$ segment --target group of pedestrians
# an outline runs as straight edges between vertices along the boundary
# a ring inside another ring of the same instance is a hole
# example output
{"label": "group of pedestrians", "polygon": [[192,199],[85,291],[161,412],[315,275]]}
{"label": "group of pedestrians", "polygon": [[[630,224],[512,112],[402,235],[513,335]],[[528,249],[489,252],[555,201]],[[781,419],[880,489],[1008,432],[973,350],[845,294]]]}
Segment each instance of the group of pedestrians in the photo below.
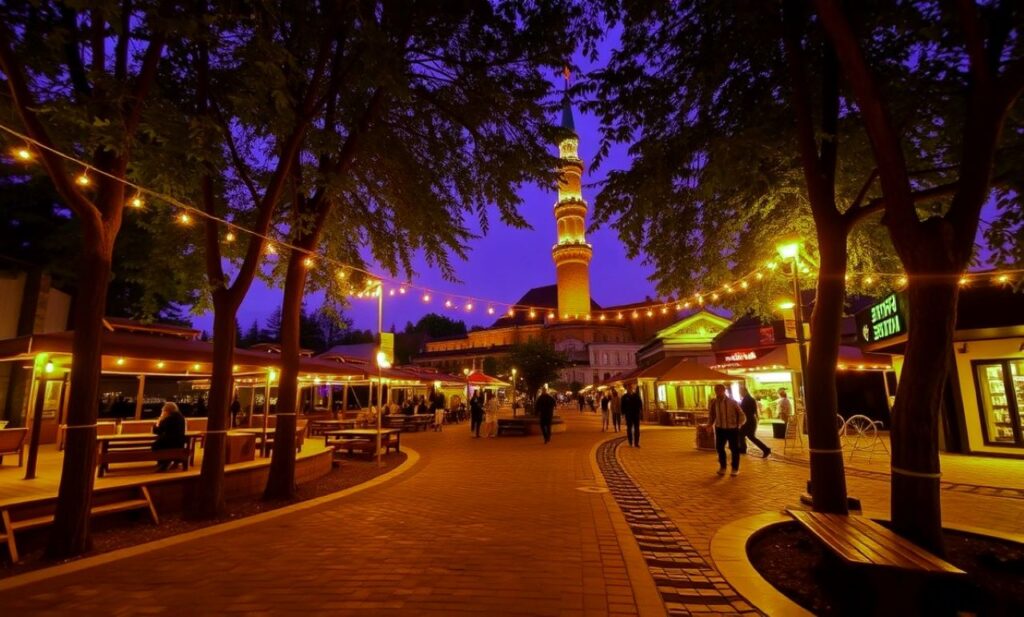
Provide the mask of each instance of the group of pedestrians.
{"label": "group of pedestrians", "polygon": [[767,458],[772,450],[755,436],[758,423],[756,402],[744,385],[739,388],[741,399],[740,404],[727,396],[725,384],[718,384],[714,386],[715,398],[709,403],[709,417],[708,426],[713,426],[715,431],[716,450],[718,455],[719,464],[718,475],[725,475],[727,462],[725,448],[728,444],[731,456],[731,476],[739,475],[740,455],[746,453],[746,443],[748,439],[760,448],[763,458]]}
{"label": "group of pedestrians", "polygon": [[482,428],[485,436],[489,438],[497,436],[497,424],[500,405],[494,391],[487,391],[483,396],[479,390],[472,395],[470,402],[471,431],[475,438],[480,438]]}

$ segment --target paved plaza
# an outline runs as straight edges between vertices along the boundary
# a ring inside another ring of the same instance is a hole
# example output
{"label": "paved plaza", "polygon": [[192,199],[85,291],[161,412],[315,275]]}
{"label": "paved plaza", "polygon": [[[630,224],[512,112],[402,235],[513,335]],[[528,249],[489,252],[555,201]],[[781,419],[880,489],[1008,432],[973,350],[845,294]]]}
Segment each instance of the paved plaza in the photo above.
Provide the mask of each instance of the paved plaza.
{"label": "paved plaza", "polygon": [[[803,463],[746,457],[738,478],[716,476],[714,454],[693,449],[693,429],[644,427],[641,449],[631,449],[600,431],[597,417],[566,412],[568,428],[545,447],[539,437],[470,438],[467,425],[451,426],[440,433],[412,433],[402,443],[420,454],[419,462],[395,479],[332,502],[204,537],[15,587],[0,582],[0,602],[4,615],[154,615],[275,614],[552,615],[757,614],[716,572],[709,550],[710,538],[721,525],[741,517],[795,504],[808,472]],[[1024,499],[947,490],[942,492],[946,520],[1018,533],[1024,528]],[[850,493],[863,499],[866,511],[885,513],[889,486],[878,474],[850,475]],[[1022,472],[1022,462],[985,459],[998,475]],[[674,560],[690,570],[671,569]]]}

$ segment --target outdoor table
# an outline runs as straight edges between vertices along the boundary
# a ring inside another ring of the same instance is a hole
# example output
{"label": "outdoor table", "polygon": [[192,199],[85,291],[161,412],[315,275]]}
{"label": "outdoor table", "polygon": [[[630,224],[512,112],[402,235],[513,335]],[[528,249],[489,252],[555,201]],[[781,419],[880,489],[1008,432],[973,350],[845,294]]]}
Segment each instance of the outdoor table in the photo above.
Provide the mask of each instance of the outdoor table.
{"label": "outdoor table", "polygon": [[310,424],[310,436],[318,436],[329,430],[337,430],[345,428],[355,428],[356,422],[355,418],[348,420],[313,420]]}
{"label": "outdoor table", "polygon": [[233,432],[255,434],[261,456],[266,457],[268,453],[263,435],[265,434],[271,438],[275,432],[276,428],[268,428],[265,430],[261,427],[251,427],[247,428],[241,428],[233,429]]}
{"label": "outdoor table", "polygon": [[[343,429],[341,430],[328,431],[324,433],[325,439],[325,446],[327,446],[331,437],[356,439],[363,438],[371,438],[375,439],[379,432],[375,429]],[[394,435],[395,439],[396,452],[400,452],[400,445],[401,431],[398,429],[384,428],[380,430],[382,441],[385,436]]]}
{"label": "outdoor table", "polygon": [[[120,446],[133,447],[152,445],[157,438],[156,434],[133,433],[125,434],[100,435],[96,436],[96,441],[99,446],[101,456],[109,452],[113,448],[115,449]],[[195,445],[197,440],[202,437],[203,432],[186,432],[184,436],[186,440],[186,447],[189,451],[189,464],[194,465]]]}

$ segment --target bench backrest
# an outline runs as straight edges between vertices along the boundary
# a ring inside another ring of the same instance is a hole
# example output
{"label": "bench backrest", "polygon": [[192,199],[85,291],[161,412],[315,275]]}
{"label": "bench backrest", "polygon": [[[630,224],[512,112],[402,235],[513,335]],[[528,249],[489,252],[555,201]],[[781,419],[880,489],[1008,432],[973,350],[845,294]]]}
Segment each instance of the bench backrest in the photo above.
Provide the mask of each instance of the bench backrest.
{"label": "bench backrest", "polygon": [[137,421],[123,421],[121,424],[121,434],[141,434],[152,433],[155,425],[155,421],[149,420],[141,420]]}
{"label": "bench backrest", "polygon": [[[263,428],[263,420],[264,416],[261,414],[254,414],[251,419],[250,425],[254,428]],[[276,415],[267,415],[267,428],[269,429],[276,428]]]}
{"label": "bench backrest", "polygon": [[28,432],[28,428],[13,428],[9,429],[0,429],[0,452],[7,452],[16,451],[23,447]]}
{"label": "bench backrest", "polygon": [[113,422],[97,422],[97,435],[111,435],[116,434],[117,430],[117,425]]}
{"label": "bench backrest", "polygon": [[186,418],[186,430],[192,432],[203,432],[207,430],[208,424],[208,418],[204,417],[197,417],[195,418]]}

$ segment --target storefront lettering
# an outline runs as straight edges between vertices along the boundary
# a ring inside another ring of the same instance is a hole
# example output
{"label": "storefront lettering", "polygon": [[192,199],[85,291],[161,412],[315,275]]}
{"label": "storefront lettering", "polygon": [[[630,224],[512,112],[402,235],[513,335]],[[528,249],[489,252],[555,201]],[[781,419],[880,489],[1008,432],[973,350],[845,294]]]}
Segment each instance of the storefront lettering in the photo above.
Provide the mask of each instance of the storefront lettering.
{"label": "storefront lettering", "polygon": [[724,357],[724,362],[737,362],[747,360],[753,360],[757,359],[756,353],[752,351],[747,351],[745,352],[737,352],[729,354]]}
{"label": "storefront lettering", "polygon": [[897,294],[893,293],[871,307],[869,313],[869,323],[864,326],[863,331],[864,338],[869,342],[874,342],[902,334],[906,331],[904,319],[901,314]]}

